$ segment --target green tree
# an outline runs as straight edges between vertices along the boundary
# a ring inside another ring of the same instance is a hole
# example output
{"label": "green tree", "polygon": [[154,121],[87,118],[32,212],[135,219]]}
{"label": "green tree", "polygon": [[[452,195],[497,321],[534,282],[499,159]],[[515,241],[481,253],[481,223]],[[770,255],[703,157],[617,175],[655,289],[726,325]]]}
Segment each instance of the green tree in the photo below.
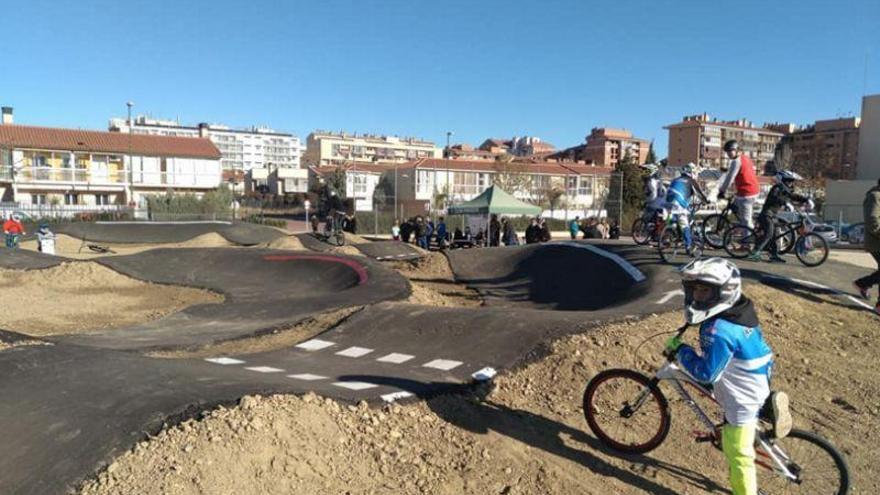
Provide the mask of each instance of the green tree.
{"label": "green tree", "polygon": [[646,158],[646,163],[656,163],[657,161],[653,146],[653,141],[651,141],[648,152]]}
{"label": "green tree", "polygon": [[643,172],[639,167],[636,160],[627,152],[614,169],[616,173],[612,174],[607,207],[609,216],[613,218],[619,215],[622,207],[622,217],[628,217],[643,208]]}

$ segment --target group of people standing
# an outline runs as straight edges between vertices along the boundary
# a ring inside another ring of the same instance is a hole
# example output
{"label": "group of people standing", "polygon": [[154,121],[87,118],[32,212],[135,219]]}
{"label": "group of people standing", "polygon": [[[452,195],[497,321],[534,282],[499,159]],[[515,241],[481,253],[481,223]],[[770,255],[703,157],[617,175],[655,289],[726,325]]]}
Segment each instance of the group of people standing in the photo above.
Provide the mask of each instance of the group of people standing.
{"label": "group of people standing", "polygon": [[[457,228],[451,233],[447,228],[445,217],[440,216],[436,223],[430,218],[423,217],[419,215],[403,221],[395,220],[391,230],[392,239],[408,243],[414,243],[425,250],[434,243],[440,248],[486,246],[492,247],[505,246],[513,246],[521,244],[519,236],[511,219],[493,214],[489,217],[488,232],[481,228],[475,235],[469,226]],[[531,219],[529,225],[525,231],[525,243],[530,244],[550,241],[552,237],[546,219],[538,217]]]}
{"label": "group of people standing", "polygon": [[580,233],[583,239],[618,239],[620,235],[620,228],[616,221],[609,222],[606,218],[589,217],[582,220],[577,216],[568,224],[571,239],[577,239]]}

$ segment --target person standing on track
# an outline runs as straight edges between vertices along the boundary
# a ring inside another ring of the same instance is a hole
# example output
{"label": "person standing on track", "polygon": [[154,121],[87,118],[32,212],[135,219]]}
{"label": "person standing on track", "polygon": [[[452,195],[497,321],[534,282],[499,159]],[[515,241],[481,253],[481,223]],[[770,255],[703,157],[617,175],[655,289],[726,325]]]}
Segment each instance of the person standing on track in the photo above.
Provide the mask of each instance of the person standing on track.
{"label": "person standing on track", "polygon": [[721,429],[722,449],[729,467],[729,479],[734,495],[758,495],[754,444],[758,417],[771,423],[774,438],[784,438],[791,431],[792,419],[788,408],[789,398],[784,392],[770,392],[770,380],[773,363],[773,352],[764,339],[753,303],[742,294],[740,270],[732,262],[716,257],[693,261],[680,270],[685,295],[685,313],[688,324],[700,324],[699,343],[700,355],[690,346],[683,344],[677,334],[666,342],[666,352],[673,355],[687,373],[699,382],[712,385],[714,397],[723,409],[725,423]]}
{"label": "person standing on track", "polygon": [[569,230],[572,241],[573,240],[577,239],[577,236],[580,230],[580,217],[576,216],[569,224]]}
{"label": "person standing on track", "polygon": [[753,215],[754,205],[760,191],[760,186],[753,162],[747,154],[742,153],[736,140],[729,140],[724,145],[723,149],[730,161],[727,173],[722,183],[719,187],[718,198],[725,197],[729,187],[733,184],[735,188],[734,204],[736,208],[736,213],[740,223],[754,229]]}
{"label": "person standing on track", "polygon": [[[874,259],[878,265],[878,269],[871,274],[855,281],[854,285],[864,299],[869,299],[869,291],[872,286],[877,285],[880,287],[880,179],[877,184],[867,192],[863,203],[864,215],[864,226],[865,236],[864,245],[865,249]],[[878,293],[878,299],[874,309],[875,314],[880,315],[880,293]]]}

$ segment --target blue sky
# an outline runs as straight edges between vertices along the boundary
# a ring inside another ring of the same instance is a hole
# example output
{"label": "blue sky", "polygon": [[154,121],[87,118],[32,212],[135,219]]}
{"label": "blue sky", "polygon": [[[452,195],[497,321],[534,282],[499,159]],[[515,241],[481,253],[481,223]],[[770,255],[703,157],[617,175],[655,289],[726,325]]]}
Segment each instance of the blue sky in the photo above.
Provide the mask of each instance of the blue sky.
{"label": "blue sky", "polygon": [[454,140],[478,144],[485,138],[536,135],[560,147],[578,144],[593,126],[624,127],[655,141],[661,157],[665,155],[667,134],[662,127],[687,115],[706,111],[721,118],[805,122],[859,112],[862,93],[880,93],[880,4],[877,0],[828,2],[808,1],[560,1],[390,0],[262,1],[91,1],[61,2],[4,0],[0,37],[0,104],[15,106],[16,122],[39,125],[104,129],[110,116],[124,116],[126,100],[135,101],[135,112],[194,123],[205,121],[239,126],[264,124],[305,137],[314,128],[419,136],[444,144],[447,129],[456,132]]}

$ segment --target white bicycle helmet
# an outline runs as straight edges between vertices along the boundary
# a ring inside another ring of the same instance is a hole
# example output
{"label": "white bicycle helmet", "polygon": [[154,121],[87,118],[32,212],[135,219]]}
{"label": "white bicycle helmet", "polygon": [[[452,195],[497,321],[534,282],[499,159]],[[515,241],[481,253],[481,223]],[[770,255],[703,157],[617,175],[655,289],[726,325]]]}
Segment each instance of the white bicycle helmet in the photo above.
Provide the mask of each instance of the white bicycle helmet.
{"label": "white bicycle helmet", "polygon": [[[716,257],[711,258],[694,260],[680,270],[683,285],[685,293],[685,313],[688,324],[698,324],[733,307],[738,301],[742,294],[742,288],[740,272],[737,266],[730,261]],[[698,302],[694,300],[693,293],[694,286],[698,284],[713,287],[713,297],[707,301]]]}
{"label": "white bicycle helmet", "polygon": [[659,167],[655,164],[651,163],[647,164],[644,164],[640,165],[640,168],[645,169],[650,175],[654,175],[655,174],[659,171]]}
{"label": "white bicycle helmet", "polygon": [[699,172],[697,165],[690,161],[688,164],[681,168],[681,174],[689,177],[696,178]]}
{"label": "white bicycle helmet", "polygon": [[788,170],[781,170],[776,173],[774,177],[774,182],[777,184],[783,184],[788,185],[795,181],[802,180],[802,177],[798,174],[792,171]]}

